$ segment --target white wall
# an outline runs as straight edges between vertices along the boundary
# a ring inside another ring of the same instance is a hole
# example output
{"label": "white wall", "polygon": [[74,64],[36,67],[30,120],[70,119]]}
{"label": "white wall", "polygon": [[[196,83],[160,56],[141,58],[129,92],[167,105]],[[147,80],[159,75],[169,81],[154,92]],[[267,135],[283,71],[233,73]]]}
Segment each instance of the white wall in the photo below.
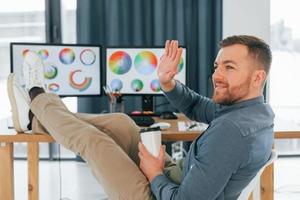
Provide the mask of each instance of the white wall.
{"label": "white wall", "polygon": [[270,0],[223,0],[223,38],[228,37],[226,36],[241,34],[254,35],[264,40],[268,43],[270,42]]}

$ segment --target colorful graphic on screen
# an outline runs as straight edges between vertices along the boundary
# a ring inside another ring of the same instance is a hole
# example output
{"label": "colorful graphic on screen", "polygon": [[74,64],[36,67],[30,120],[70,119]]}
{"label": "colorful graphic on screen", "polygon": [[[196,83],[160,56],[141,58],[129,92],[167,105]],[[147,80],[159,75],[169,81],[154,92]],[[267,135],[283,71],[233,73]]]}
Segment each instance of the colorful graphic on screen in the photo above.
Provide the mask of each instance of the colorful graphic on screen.
{"label": "colorful graphic on screen", "polygon": [[96,56],[95,52],[90,49],[84,49],[80,54],[80,61],[85,65],[90,65],[94,64],[96,60]]}
{"label": "colorful graphic on screen", "polygon": [[131,88],[133,91],[138,92],[142,90],[144,85],[142,81],[139,79],[134,79],[131,83]]}
{"label": "colorful graphic on screen", "polygon": [[[80,83],[78,83],[75,81],[78,80],[78,74],[81,75],[79,74],[83,71],[80,69],[77,70],[71,71],[71,73],[69,75],[69,85],[73,88],[79,90],[81,92],[85,90],[90,86],[92,82],[92,78],[90,77],[85,77],[83,81]],[[77,77],[77,78],[76,80],[75,74]]]}
{"label": "colorful graphic on screen", "polygon": [[52,92],[58,92],[60,88],[60,86],[56,83],[52,83],[48,85],[48,90]]}
{"label": "colorful graphic on screen", "polygon": [[184,64],[183,61],[183,57],[182,59],[181,57],[180,62],[178,65],[178,73],[180,73],[183,68]]}
{"label": "colorful graphic on screen", "polygon": [[157,60],[156,55],[149,51],[143,51],[139,53],[138,53],[135,58],[134,62],[135,68],[140,74],[147,75],[152,74],[155,70],[157,66]]}
{"label": "colorful graphic on screen", "polygon": [[53,79],[57,76],[58,72],[58,68],[53,64],[46,62],[45,61],[44,70],[44,77],[47,79]]}
{"label": "colorful graphic on screen", "polygon": [[69,48],[66,48],[62,49],[59,53],[59,58],[62,63],[68,65],[73,63],[75,59],[75,54],[73,50]]}
{"label": "colorful graphic on screen", "polygon": [[121,75],[126,73],[130,70],[132,63],[132,61],[129,55],[125,52],[121,51],[117,51],[110,56],[109,61],[109,67],[112,72],[116,74]]}
{"label": "colorful graphic on screen", "polygon": [[158,79],[154,79],[156,80],[152,80],[150,84],[150,87],[153,92],[160,92],[161,90],[160,84]]}
{"label": "colorful graphic on screen", "polygon": [[110,82],[110,86],[112,90],[112,91],[116,92],[117,91],[121,91],[121,90],[123,86],[123,84],[121,80],[119,79],[114,79]]}
{"label": "colorful graphic on screen", "polygon": [[46,49],[42,49],[37,52],[40,58],[44,60],[46,60],[49,56],[49,54],[47,50]]}
{"label": "colorful graphic on screen", "polygon": [[27,53],[27,52],[31,51],[28,49],[24,49],[22,53],[23,59]]}

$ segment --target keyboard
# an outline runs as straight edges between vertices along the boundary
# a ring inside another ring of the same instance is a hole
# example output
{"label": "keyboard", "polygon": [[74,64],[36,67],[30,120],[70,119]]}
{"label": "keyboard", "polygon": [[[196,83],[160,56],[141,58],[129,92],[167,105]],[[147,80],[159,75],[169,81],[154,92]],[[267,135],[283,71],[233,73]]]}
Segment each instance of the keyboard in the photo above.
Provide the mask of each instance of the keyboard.
{"label": "keyboard", "polygon": [[139,126],[147,127],[150,126],[155,123],[154,119],[150,116],[142,115],[129,115],[134,122]]}

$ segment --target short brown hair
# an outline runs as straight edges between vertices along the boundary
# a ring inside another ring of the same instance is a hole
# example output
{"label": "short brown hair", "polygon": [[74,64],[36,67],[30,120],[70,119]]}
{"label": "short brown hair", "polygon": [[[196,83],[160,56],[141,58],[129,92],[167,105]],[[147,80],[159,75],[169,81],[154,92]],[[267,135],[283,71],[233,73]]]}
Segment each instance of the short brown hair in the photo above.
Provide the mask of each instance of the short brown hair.
{"label": "short brown hair", "polygon": [[251,55],[260,63],[261,63],[267,75],[269,73],[272,60],[272,54],[269,45],[264,41],[263,40],[253,36],[247,35],[233,35],[235,36],[230,36],[222,40],[219,44],[221,48],[237,44],[245,45],[248,49],[250,55]]}

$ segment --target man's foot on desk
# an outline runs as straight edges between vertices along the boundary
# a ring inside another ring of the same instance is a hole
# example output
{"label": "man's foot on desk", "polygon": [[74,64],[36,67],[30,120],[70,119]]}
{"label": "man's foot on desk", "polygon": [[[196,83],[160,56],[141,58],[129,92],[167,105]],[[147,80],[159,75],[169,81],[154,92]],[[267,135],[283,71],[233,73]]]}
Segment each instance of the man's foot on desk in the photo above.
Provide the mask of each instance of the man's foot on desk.
{"label": "man's foot on desk", "polygon": [[[44,64],[42,60],[38,55],[38,54],[32,51],[27,51],[24,57],[23,64],[23,74],[25,83],[25,87],[29,93],[29,94],[31,101],[37,96],[42,93],[44,93],[46,89],[45,88],[44,68]],[[31,121],[32,119],[33,114],[31,112]]]}
{"label": "man's foot on desk", "polygon": [[12,118],[14,127],[17,132],[24,132],[28,130],[27,126],[28,126],[29,122],[29,118],[28,116],[30,108],[30,98],[27,92],[22,87],[17,80],[15,75],[16,74],[12,73],[8,76],[7,81],[7,89],[12,111]]}
{"label": "man's foot on desk", "polygon": [[26,88],[28,92],[34,87],[41,88],[45,89],[44,72],[44,64],[42,60],[37,53],[36,53],[32,51],[28,51],[24,56],[23,65],[23,73],[25,84],[25,88]]}

